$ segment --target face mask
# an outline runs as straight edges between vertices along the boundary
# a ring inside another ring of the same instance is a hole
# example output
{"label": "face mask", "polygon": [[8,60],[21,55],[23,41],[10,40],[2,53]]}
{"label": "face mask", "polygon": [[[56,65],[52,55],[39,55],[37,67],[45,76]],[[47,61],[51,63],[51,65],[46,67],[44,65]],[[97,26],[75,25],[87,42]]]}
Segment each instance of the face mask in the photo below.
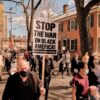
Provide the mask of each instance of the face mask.
{"label": "face mask", "polygon": [[86,69],[85,74],[88,74],[89,73],[89,69]]}
{"label": "face mask", "polygon": [[29,72],[23,71],[21,71],[19,72],[20,76],[24,77],[28,76]]}

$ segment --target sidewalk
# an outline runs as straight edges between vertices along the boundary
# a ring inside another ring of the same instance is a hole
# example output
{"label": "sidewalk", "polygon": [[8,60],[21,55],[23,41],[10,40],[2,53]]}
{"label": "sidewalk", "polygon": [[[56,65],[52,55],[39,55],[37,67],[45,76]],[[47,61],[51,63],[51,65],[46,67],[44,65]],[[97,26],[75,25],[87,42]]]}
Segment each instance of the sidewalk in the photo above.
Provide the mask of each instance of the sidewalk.
{"label": "sidewalk", "polygon": [[8,77],[8,76],[7,72],[3,72],[2,75],[2,81],[0,81],[0,100],[2,100],[2,95],[5,85],[6,81]]}
{"label": "sidewalk", "polygon": [[72,96],[71,93],[72,95],[71,88],[69,85],[69,81],[71,80],[71,76],[64,76],[64,80],[61,76],[57,76],[57,77],[52,78],[50,85],[49,97],[48,100],[72,100]]}

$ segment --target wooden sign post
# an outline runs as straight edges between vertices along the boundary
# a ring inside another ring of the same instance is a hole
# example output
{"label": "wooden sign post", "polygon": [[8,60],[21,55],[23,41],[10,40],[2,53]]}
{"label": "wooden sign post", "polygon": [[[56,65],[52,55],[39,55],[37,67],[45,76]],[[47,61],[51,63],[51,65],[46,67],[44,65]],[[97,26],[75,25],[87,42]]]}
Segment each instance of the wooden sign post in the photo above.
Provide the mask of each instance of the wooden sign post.
{"label": "wooden sign post", "polygon": [[42,78],[43,88],[44,86],[44,81],[45,69],[45,55],[43,55],[42,64]]}

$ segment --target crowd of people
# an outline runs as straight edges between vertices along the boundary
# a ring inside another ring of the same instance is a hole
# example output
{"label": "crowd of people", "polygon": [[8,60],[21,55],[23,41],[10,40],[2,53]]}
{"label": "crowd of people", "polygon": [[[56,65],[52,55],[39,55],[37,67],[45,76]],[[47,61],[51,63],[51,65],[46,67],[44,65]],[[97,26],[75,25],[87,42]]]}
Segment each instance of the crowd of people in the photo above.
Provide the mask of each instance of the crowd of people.
{"label": "crowd of people", "polygon": [[[18,51],[14,50],[10,51],[5,50],[3,53],[4,65],[4,69],[8,72],[9,76],[3,93],[2,100],[39,100],[40,95],[45,95],[45,100],[49,99],[48,98],[49,89],[49,85],[51,80],[52,70],[54,70],[56,66],[57,67],[59,68],[58,72],[55,76],[59,75],[61,73],[63,79],[66,72],[68,76],[73,76],[73,78],[70,82],[70,84],[72,88],[72,100],[99,100],[100,98],[99,94],[100,90],[100,60],[97,54],[94,54],[90,56],[86,53],[83,57],[79,57],[78,53],[77,55],[76,53],[73,57],[67,49],[64,53],[58,52],[58,54],[54,56],[48,55],[45,56],[45,61],[44,80],[44,84],[42,81],[42,56],[33,56],[33,55],[31,51],[23,50],[25,51]],[[97,92],[92,92],[95,91]]]}
{"label": "crowd of people", "polygon": [[[42,78],[42,57],[40,56],[34,56],[33,57],[32,52],[25,50],[21,52],[17,51],[5,51],[6,54],[7,52],[7,56],[4,57],[4,61],[5,61],[4,65],[4,69],[8,72],[9,77],[6,84],[2,98],[2,100],[33,100],[39,100],[40,94],[45,95],[45,100],[49,99],[48,98],[48,94],[49,86],[51,78],[51,71],[53,68],[53,62],[52,58],[47,55],[45,58],[45,72],[44,83],[43,85]],[[38,72],[37,69],[37,65],[38,67]]]}
{"label": "crowd of people", "polygon": [[99,87],[100,81],[99,82],[100,74],[100,60],[97,54],[89,56],[87,54],[83,56],[81,60],[81,61],[74,60],[77,59],[77,55],[75,55],[75,59],[71,62],[73,62],[72,64],[72,68],[73,78],[71,82],[72,88],[72,100],[99,100],[100,98],[100,93],[99,95],[100,89],[100,85]]}

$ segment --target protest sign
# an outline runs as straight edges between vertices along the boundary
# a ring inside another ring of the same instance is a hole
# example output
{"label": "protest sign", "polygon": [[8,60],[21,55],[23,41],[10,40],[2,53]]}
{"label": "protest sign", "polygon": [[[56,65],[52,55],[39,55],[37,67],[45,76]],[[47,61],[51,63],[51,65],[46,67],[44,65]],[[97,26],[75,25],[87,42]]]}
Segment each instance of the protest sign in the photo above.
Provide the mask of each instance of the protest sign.
{"label": "protest sign", "polygon": [[42,54],[42,55],[45,54],[56,54],[58,47],[58,24],[53,22],[48,22],[38,19],[34,19],[33,34],[33,54],[39,55]]}

